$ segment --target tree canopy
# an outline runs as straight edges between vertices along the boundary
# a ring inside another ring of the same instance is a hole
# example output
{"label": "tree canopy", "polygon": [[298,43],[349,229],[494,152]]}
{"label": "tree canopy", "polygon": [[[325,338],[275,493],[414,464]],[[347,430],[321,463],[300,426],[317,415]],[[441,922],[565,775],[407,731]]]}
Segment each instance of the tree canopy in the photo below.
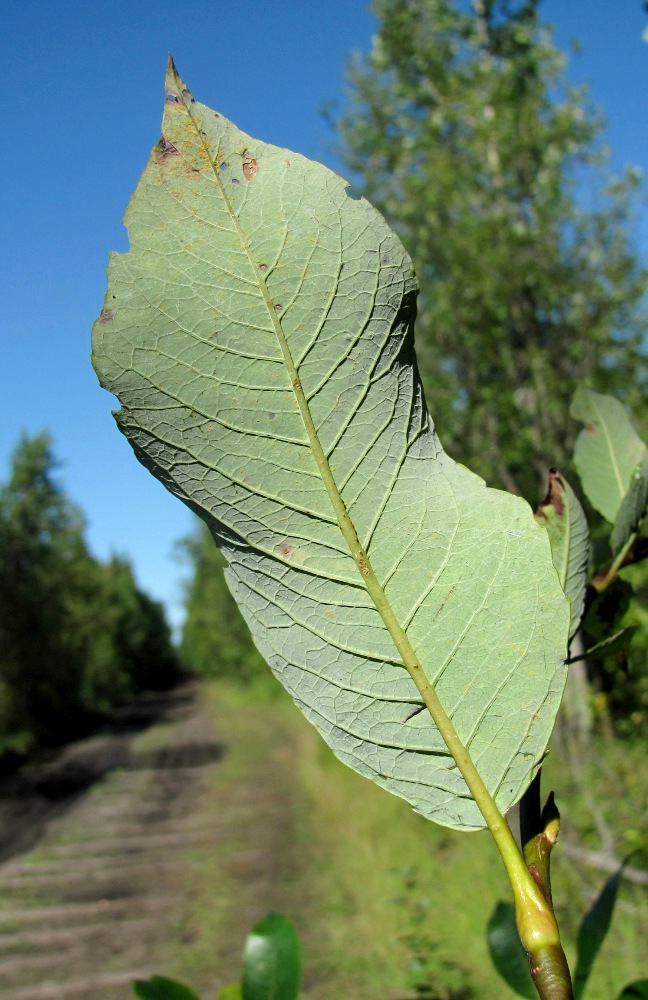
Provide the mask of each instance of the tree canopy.
{"label": "tree canopy", "polygon": [[54,744],[80,734],[95,717],[146,688],[164,687],[177,676],[178,663],[161,606],[138,590],[129,562],[116,556],[104,565],[91,555],[84,540],[84,518],[67,496],[55,476],[57,464],[48,434],[42,433],[32,438],[22,437],[14,453],[8,481],[0,487],[0,750],[24,751],[39,743]]}
{"label": "tree canopy", "polygon": [[413,258],[421,285],[416,347],[430,405],[446,449],[491,482],[535,500],[549,465],[568,465],[577,428],[567,414],[576,383],[585,380],[604,393],[622,390],[625,402],[635,407],[644,396],[646,369],[642,344],[647,322],[641,303],[648,281],[632,243],[633,202],[640,175],[631,169],[620,179],[606,175],[601,117],[590,108],[585,90],[565,84],[565,59],[553,44],[550,28],[540,22],[536,0],[374,0],[379,26],[370,55],[353,59],[348,69],[348,103],[336,123],[341,154],[368,198],[396,228]]}

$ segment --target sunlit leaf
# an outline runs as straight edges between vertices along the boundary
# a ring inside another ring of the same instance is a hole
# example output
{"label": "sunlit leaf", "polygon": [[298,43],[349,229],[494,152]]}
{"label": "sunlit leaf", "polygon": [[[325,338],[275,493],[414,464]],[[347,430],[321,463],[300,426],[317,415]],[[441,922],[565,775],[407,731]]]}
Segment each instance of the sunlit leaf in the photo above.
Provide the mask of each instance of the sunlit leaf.
{"label": "sunlit leaf", "polygon": [[546,497],[536,512],[536,517],[546,529],[549,535],[553,561],[562,587],[569,599],[571,615],[570,638],[577,632],[583,615],[590,547],[588,525],[581,505],[566,479],[555,468],[549,472],[549,489]]}
{"label": "sunlit leaf", "polygon": [[242,1000],[297,1000],[300,986],[301,968],[301,957],[299,941],[292,923],[283,915],[271,912],[258,923],[247,937],[244,950],[241,992]]}
{"label": "sunlit leaf", "polygon": [[415,367],[412,342],[417,286],[410,259],[381,216],[366,201],[349,198],[345,181],[318,163],[252,138],[194,98],[170,66],[163,129],[126,214],[131,251],[111,258],[106,302],[94,329],[94,362],[103,384],[120,398],[117,420],[141,461],[208,523],[229,564],[226,577],[263,655],[301,708],[343,761],[408,801],[424,815],[459,829],[483,828],[483,819],[427,711],[393,638],[402,635],[416,664],[428,677],[502,810],[519,799],[546,747],[562,692],[569,611],[551,562],[548,540],[522,499],[486,488],[481,480],[444,454],[428,415]]}
{"label": "sunlit leaf", "polygon": [[582,384],[576,392],[570,412],[574,418],[585,424],[576,441],[574,457],[583,488],[590,502],[610,523],[614,523],[621,503],[629,487],[631,475],[646,453],[646,446],[633,427],[624,407],[613,397],[597,393]]}

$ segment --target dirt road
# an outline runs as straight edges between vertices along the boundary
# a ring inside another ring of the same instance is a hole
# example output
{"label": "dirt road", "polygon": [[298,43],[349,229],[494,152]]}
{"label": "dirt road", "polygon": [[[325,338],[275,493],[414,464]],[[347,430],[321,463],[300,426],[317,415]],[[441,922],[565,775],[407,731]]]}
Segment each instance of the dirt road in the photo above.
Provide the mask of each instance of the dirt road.
{"label": "dirt road", "polygon": [[[209,789],[227,751],[215,736],[212,718],[197,686],[189,683],[164,696],[146,698],[117,715],[115,730],[70,746],[51,760],[0,781],[0,976],[0,1000],[121,1000],[131,996],[130,979],[169,969],[170,954],[197,933],[184,918],[198,873],[189,871],[192,853],[197,859],[223,850],[223,836],[228,846],[229,877],[236,879],[239,865],[242,885],[253,878],[257,885],[272,882],[278,866],[273,846],[263,853],[245,843],[245,832],[235,824],[246,825],[247,803],[258,798],[258,789],[238,788],[239,820],[235,800],[224,826],[218,821]],[[285,803],[271,800],[261,821],[272,829],[267,810],[285,826]],[[278,828],[276,850],[282,835]]]}

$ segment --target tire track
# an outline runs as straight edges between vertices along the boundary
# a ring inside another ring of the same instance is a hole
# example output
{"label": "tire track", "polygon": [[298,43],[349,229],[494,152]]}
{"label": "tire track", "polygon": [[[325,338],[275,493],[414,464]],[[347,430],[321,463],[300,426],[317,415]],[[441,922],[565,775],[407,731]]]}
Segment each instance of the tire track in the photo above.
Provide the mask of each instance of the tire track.
{"label": "tire track", "polygon": [[[224,749],[214,741],[211,723],[201,704],[197,685],[186,684],[166,695],[141,700],[117,717],[117,731],[82,741],[62,750],[52,761],[27,768],[0,786],[0,825],[4,817],[10,835],[0,845],[4,860],[0,865],[0,1000],[123,1000],[131,994],[129,980],[159,971],[164,945],[178,929],[173,917],[184,911],[187,857],[191,847],[219,846],[219,829],[197,810],[201,795]],[[157,721],[153,749],[137,750],[136,732]]]}

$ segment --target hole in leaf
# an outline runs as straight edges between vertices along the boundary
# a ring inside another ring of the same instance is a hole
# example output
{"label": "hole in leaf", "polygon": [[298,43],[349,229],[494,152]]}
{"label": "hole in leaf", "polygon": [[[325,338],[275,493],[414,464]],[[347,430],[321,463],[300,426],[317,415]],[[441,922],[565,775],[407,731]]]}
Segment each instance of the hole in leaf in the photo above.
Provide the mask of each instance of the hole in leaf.
{"label": "hole in leaf", "polygon": [[165,95],[165,103],[180,103],[180,97],[176,94],[168,91]]}
{"label": "hole in leaf", "polygon": [[223,170],[227,169],[227,163],[223,162],[221,162],[220,165],[220,169]]}
{"label": "hole in leaf", "polygon": [[232,180],[232,184],[237,185],[239,184],[239,180],[237,178],[233,178]]}
{"label": "hole in leaf", "polygon": [[261,263],[259,266],[260,270],[263,271],[267,271],[268,267],[268,265],[264,263]]}
{"label": "hole in leaf", "polygon": [[280,311],[283,309],[283,305],[278,303],[278,304],[275,305],[275,311],[279,312]]}

